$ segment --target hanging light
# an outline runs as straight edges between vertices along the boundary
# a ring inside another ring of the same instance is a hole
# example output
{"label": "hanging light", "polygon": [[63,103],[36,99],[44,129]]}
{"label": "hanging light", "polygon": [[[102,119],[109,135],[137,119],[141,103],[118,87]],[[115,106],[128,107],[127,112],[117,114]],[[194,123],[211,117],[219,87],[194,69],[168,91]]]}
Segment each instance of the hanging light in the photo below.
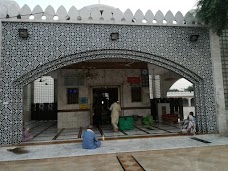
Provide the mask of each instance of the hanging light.
{"label": "hanging light", "polygon": [[192,42],[196,42],[198,40],[199,36],[200,35],[191,35],[190,38],[191,43]]}
{"label": "hanging light", "polygon": [[28,38],[28,30],[26,29],[20,29],[18,30],[19,34],[19,38],[20,37],[25,39]]}
{"label": "hanging light", "polygon": [[112,41],[118,40],[119,38],[119,33],[115,32],[116,33],[111,33],[110,36]]}

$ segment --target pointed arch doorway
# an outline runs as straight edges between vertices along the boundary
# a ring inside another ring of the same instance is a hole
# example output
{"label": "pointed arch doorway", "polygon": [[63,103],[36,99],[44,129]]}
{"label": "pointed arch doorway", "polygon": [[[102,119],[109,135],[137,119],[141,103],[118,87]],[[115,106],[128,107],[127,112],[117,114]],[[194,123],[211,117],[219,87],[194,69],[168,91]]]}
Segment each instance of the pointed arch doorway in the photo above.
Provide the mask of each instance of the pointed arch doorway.
{"label": "pointed arch doorway", "polygon": [[[216,124],[215,120],[216,120],[215,114],[210,113],[211,117],[214,120],[209,120],[207,116],[205,115],[205,111],[208,107],[209,103],[206,103],[207,87],[205,89],[205,83],[204,79],[195,73],[181,65],[174,62],[158,56],[151,54],[137,51],[127,50],[111,50],[101,50],[91,51],[79,53],[62,58],[58,60],[51,61],[27,73],[15,80],[12,84],[12,91],[14,91],[13,97],[13,101],[19,102],[17,103],[13,103],[12,108],[20,112],[16,115],[14,115],[15,119],[13,120],[22,120],[22,111],[23,113],[22,105],[18,105],[22,103],[23,92],[22,90],[23,86],[50,72],[71,64],[72,64],[95,59],[112,58],[112,59],[119,58],[130,59],[142,61],[149,63],[151,63],[170,70],[179,74],[187,79],[192,82],[195,86],[196,111],[197,119],[198,131],[202,133],[209,133],[208,124]],[[16,143],[20,142],[21,140],[20,132],[22,127],[21,122],[17,122],[14,126],[12,131],[19,133],[13,138],[13,142]],[[210,108],[212,112],[215,108]],[[217,131],[214,128],[213,131]],[[209,128],[212,129],[212,127]]]}

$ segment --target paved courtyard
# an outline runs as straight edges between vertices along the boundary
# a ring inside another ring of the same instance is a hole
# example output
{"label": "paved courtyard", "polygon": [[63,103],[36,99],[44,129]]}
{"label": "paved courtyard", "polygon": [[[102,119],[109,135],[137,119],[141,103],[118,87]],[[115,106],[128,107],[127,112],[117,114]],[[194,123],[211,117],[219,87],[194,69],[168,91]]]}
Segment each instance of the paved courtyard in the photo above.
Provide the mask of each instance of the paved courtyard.
{"label": "paved courtyard", "polygon": [[19,146],[6,146],[0,148],[0,170],[9,171],[13,170],[24,171],[28,171],[33,170],[37,171],[50,170],[72,170],[85,171],[106,170],[110,171],[129,170],[127,171],[142,170],[150,171],[154,170],[163,171],[169,170],[182,171],[199,170],[216,171],[214,170],[225,171],[228,167],[228,137],[223,137],[214,134],[210,135],[181,136],[149,138],[118,140],[106,140],[102,141],[102,147],[94,150],[86,150],[81,148],[81,143],[48,144],[46,145],[26,145],[22,146],[26,153],[16,154],[8,150]]}

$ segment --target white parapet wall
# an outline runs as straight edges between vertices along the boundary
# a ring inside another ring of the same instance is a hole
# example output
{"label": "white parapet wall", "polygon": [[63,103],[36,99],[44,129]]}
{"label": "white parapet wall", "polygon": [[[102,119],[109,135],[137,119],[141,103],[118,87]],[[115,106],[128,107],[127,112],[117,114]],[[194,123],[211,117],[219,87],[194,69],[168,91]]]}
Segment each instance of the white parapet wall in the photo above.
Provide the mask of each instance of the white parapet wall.
{"label": "white parapet wall", "polygon": [[194,92],[193,91],[189,92],[191,91],[182,91],[178,92],[167,92],[167,97],[171,97],[175,98],[182,97],[180,98],[185,97],[190,97],[194,98]]}
{"label": "white parapet wall", "polygon": [[24,5],[21,9],[16,2],[12,1],[1,0],[0,7],[0,17],[2,20],[6,19],[6,20],[30,22],[58,22],[81,23],[89,23],[110,24],[143,25],[149,25],[186,26],[202,26],[196,19],[194,16],[195,13],[193,9],[184,15],[180,12],[173,14],[170,10],[164,15],[160,10],[155,13],[149,10],[144,14],[139,8],[134,14],[129,8],[124,12],[120,11],[118,8],[114,8],[106,5],[94,5],[88,6],[78,10],[76,7],[72,6],[68,11],[61,5],[56,11],[53,7],[49,5],[46,9],[42,9],[39,5],[35,6],[32,10],[28,5]]}

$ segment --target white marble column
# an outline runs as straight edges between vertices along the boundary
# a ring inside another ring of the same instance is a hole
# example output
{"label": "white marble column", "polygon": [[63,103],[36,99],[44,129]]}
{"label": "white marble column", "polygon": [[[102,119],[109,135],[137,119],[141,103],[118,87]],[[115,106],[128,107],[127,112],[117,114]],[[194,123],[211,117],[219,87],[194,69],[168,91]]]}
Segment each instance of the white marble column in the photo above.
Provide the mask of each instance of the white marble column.
{"label": "white marble column", "polygon": [[31,111],[32,97],[31,99],[32,95],[32,87],[31,85],[33,84],[29,84],[23,87],[23,121],[26,122],[31,120]]}
{"label": "white marble column", "polygon": [[187,98],[188,100],[188,107],[192,106],[191,105],[191,98]]}
{"label": "white marble column", "polygon": [[149,64],[148,65],[148,72],[150,76],[149,78],[152,79],[148,81],[151,81],[149,87],[150,85],[149,89],[150,87],[150,95],[153,96],[149,98],[155,98],[155,82],[154,73],[155,69]]}

